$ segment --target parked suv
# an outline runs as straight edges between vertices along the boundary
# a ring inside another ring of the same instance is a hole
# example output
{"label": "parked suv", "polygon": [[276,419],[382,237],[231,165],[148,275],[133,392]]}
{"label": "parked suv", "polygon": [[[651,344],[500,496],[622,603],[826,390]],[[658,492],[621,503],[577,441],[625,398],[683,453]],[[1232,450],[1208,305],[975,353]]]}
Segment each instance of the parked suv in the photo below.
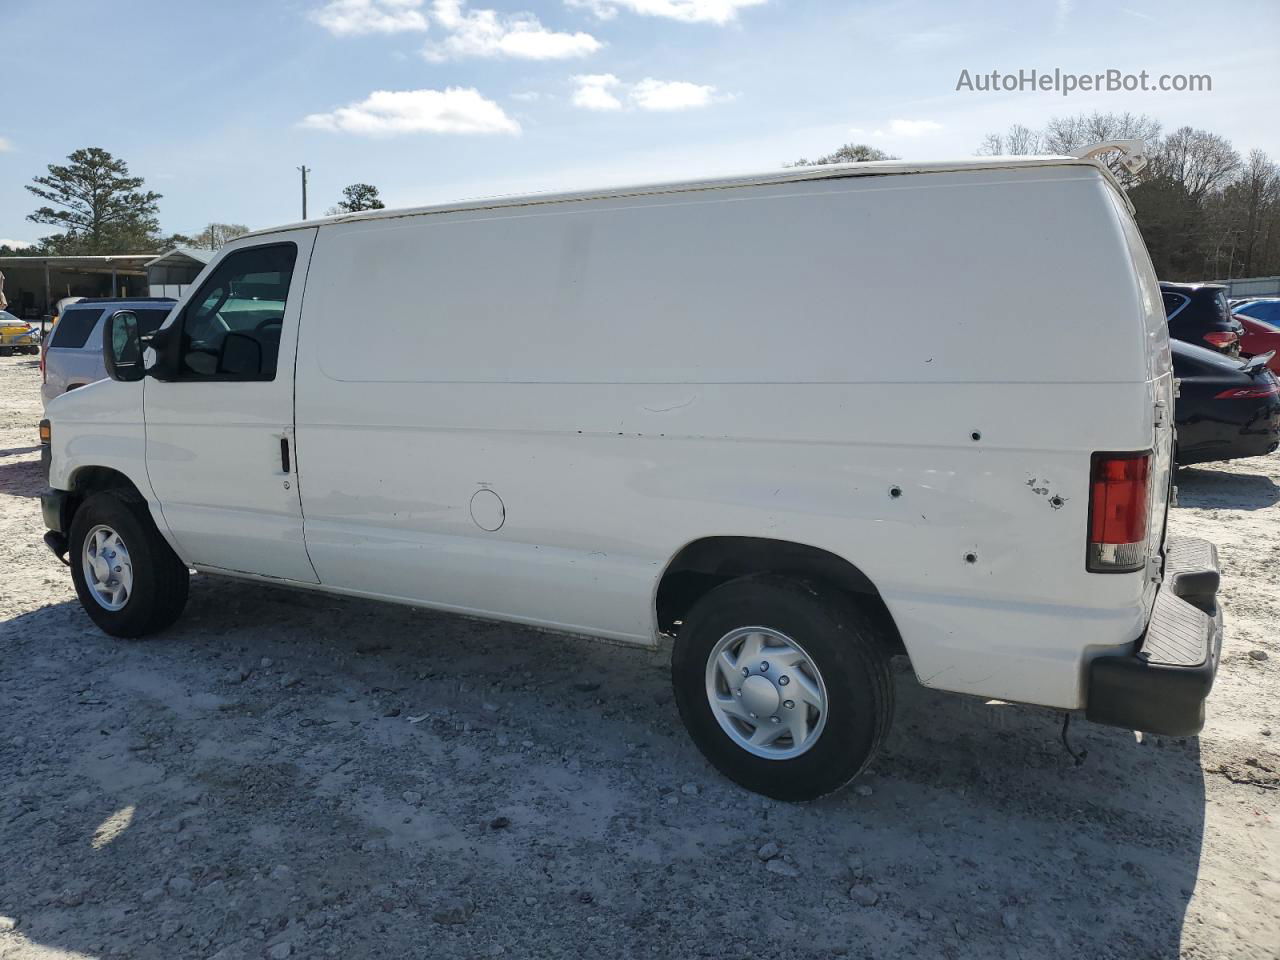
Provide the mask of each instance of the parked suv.
{"label": "parked suv", "polygon": [[45,404],[57,396],[107,376],[103,361],[102,330],[106,317],[118,310],[131,310],[137,317],[140,332],[151,334],[163,323],[176,301],[171,298],[86,298],[67,305],[50,333],[42,355],[43,378],[42,397]]}
{"label": "parked suv", "polygon": [[1214,284],[1179,283],[1162,282],[1160,286],[1171,337],[1182,341],[1210,348],[1234,356],[1240,355],[1240,342],[1244,332],[1242,324],[1232,317],[1225,286]]}
{"label": "parked suv", "polygon": [[[265,230],[228,243],[149,341],[132,310],[114,311],[103,339],[110,378],[50,401],[45,429],[53,456],[43,516],[88,616],[110,635],[141,636],[173,625],[187,598],[189,570],[434,608],[647,647],[671,642],[674,702],[695,744],[728,778],[778,799],[807,800],[843,786],[871,761],[895,714],[891,656],[904,652],[924,686],[1084,713],[1090,720],[1179,737],[1199,732],[1222,638],[1213,545],[1165,538],[1174,417],[1171,358],[1156,277],[1123,192],[1101,165],[1055,157],[929,163],[874,162],[776,170],[748,176],[374,212]],[[877,334],[908,287],[927,350],[879,350]],[[352,339],[352,292],[372,274],[397,305]],[[1043,304],[1042,323],[1013,323],[990,303],[997,285],[1005,301]]]}

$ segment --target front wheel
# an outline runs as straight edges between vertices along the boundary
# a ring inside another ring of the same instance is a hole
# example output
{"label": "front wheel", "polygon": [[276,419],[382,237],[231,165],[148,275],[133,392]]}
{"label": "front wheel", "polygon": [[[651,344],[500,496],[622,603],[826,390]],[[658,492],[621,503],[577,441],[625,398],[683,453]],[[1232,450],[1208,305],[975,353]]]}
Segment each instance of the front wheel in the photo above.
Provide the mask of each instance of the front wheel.
{"label": "front wheel", "polygon": [[75,511],[69,538],[69,559],[76,592],[87,614],[104,632],[117,637],[136,638],[160,631],[174,623],[186,604],[190,573],[156,528],[144,502],[113,490],[92,495]]}
{"label": "front wheel", "polygon": [[893,687],[884,639],[847,594],[824,586],[772,576],[759,576],[730,581],[709,592],[693,607],[674,644],[671,675],[677,706],[692,739],[708,760],[727,777],[755,792],[786,801],[812,800],[844,786],[867,765],[888,731],[893,711]]}

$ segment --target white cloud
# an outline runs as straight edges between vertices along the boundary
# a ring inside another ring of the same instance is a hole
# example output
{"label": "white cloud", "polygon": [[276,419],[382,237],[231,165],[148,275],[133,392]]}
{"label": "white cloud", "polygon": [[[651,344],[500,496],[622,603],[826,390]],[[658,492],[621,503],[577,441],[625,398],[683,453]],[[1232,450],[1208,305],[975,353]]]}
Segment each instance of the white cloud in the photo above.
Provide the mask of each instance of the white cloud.
{"label": "white cloud", "polygon": [[[943,130],[943,125],[934,121],[924,120],[892,119],[889,125],[889,134],[893,136],[912,138],[924,136]],[[876,131],[878,136],[883,131]]]}
{"label": "white cloud", "polygon": [[631,101],[642,110],[665,111],[680,110],[707,106],[714,100],[716,91],[714,86],[697,84],[681,81],[661,81],[651,78],[647,78],[634,85],[630,92]]}
{"label": "white cloud", "polygon": [[620,85],[621,81],[613,74],[598,74],[596,75],[579,75],[572,78],[576,86],[572,99],[574,105],[581,108],[598,111],[613,111],[622,109],[622,101],[610,91]]}
{"label": "white cloud", "polygon": [[13,146],[10,140],[4,137],[0,137],[0,153],[7,152],[13,150]]}
{"label": "white cloud", "polygon": [[486,98],[473,88],[450,87],[445,90],[375,91],[364,100],[329,112],[309,115],[300,122],[302,126],[314,129],[374,136],[409,133],[486,134],[520,134],[520,125],[507,115],[498,104]]}
{"label": "white cloud", "polygon": [[[441,61],[457,57],[510,57],[535,60],[563,59],[591,54],[604,45],[588,32],[558,32],[544,28],[536,16],[530,13],[503,14],[491,9],[465,10],[465,0],[433,0],[430,19],[445,32],[443,38],[428,44],[422,52],[428,60]],[[425,0],[330,0],[309,14],[310,18],[336,36],[348,36],[428,31],[430,24],[424,9]]]}
{"label": "white cloud", "polygon": [[764,4],[768,0],[565,0],[567,6],[588,9],[601,19],[612,19],[621,9],[640,15],[662,17],[686,23],[710,23],[722,25],[737,19],[738,10]]}
{"label": "white cloud", "polygon": [[419,10],[425,0],[330,0],[325,5],[311,12],[309,16],[315,22],[336,36],[349,36],[379,33],[388,34],[403,32],[424,31],[428,29],[427,19]]}
{"label": "white cloud", "polygon": [[0,238],[0,247],[6,246],[13,249],[31,248],[34,244],[24,241],[6,238]]}
{"label": "white cloud", "polygon": [[578,75],[572,78],[576,86],[572,99],[573,104],[581,108],[598,111],[616,111],[624,108],[623,96],[637,109],[649,111],[672,111],[703,107],[728,97],[718,95],[714,86],[696,84],[683,81],[663,81],[647,78],[633,84],[625,84],[613,74]]}
{"label": "white cloud", "polygon": [[582,32],[559,32],[545,29],[535,15],[528,13],[501,15],[496,11],[487,9],[465,11],[463,0],[435,0],[432,9],[434,20],[450,34],[441,41],[428,44],[423,53],[429,60],[440,61],[458,57],[509,57],[534,60],[563,59],[588,55],[600,49],[603,44],[590,34]]}

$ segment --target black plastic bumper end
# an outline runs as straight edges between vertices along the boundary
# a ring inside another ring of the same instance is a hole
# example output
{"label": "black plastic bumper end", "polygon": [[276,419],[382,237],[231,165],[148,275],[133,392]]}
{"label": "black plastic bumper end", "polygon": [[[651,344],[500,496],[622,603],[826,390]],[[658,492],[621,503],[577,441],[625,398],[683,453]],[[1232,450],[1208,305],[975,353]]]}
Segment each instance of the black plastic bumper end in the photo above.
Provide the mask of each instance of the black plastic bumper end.
{"label": "black plastic bumper end", "polygon": [[64,534],[70,532],[64,528],[65,507],[68,495],[66,491],[48,488],[40,496],[43,518],[46,528],[53,533]]}
{"label": "black plastic bumper end", "polygon": [[1132,653],[1098,657],[1089,664],[1087,717],[1090,721],[1168,736],[1190,736],[1199,733],[1204,723],[1204,703],[1211,690],[1219,662],[1222,637],[1222,616],[1215,599],[1220,575],[1215,547],[1205,540],[1170,540],[1166,547],[1166,572],[1147,630]]}

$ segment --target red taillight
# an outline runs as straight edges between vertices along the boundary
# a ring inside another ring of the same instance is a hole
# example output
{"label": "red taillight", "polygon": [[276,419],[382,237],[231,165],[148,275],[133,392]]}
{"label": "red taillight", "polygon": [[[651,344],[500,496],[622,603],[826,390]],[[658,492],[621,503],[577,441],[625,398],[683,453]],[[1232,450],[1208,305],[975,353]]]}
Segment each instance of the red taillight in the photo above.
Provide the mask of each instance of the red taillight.
{"label": "red taillight", "polygon": [[1238,333],[1227,331],[1217,331],[1203,334],[1203,339],[1207,342],[1220,350],[1229,348],[1239,340]]}
{"label": "red taillight", "polygon": [[1233,388],[1225,390],[1214,396],[1217,399],[1258,399],[1280,395],[1280,381],[1273,379],[1269,385],[1240,388]]}
{"label": "red taillight", "polygon": [[1087,569],[1092,572],[1127,572],[1141,569],[1145,566],[1149,503],[1149,487],[1151,456],[1150,451],[1137,453],[1099,453],[1093,455],[1090,485],[1089,538]]}

